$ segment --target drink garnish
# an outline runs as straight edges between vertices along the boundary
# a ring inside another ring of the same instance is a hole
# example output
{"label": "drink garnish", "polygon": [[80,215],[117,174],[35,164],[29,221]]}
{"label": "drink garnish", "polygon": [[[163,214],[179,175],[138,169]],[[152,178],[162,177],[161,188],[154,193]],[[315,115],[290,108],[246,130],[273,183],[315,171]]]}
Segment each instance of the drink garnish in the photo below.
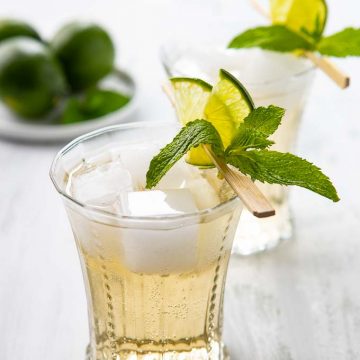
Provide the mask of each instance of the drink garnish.
{"label": "drink garnish", "polygon": [[327,6],[325,0],[271,0],[271,14],[272,25],[268,26],[262,26],[247,30],[237,36],[229,43],[228,47],[233,48],[244,48],[259,47],[264,49],[282,52],[289,52],[298,50],[318,52],[323,55],[338,57],[355,56],[360,56],[360,30],[350,27],[329,36],[323,36],[327,18]]}
{"label": "drink garnish", "polygon": [[[269,149],[274,143],[269,137],[277,130],[285,111],[281,108],[273,105],[255,108],[250,96],[244,87],[238,80],[225,70],[220,70],[219,82],[209,91],[209,86],[197,86],[196,89],[188,84],[202,84],[198,80],[187,78],[176,78],[171,80],[175,94],[176,109],[184,126],[171,142],[162,149],[152,160],[146,176],[147,188],[153,188],[174,164],[188,153],[187,162],[198,166],[197,153],[191,155],[192,151],[204,152],[201,156],[208,156],[201,145],[209,145],[215,156],[223,162],[236,168],[243,174],[250,176],[252,180],[273,184],[294,185],[308,189],[334,201],[339,200],[336,190],[327,176],[317,167],[308,161],[289,153],[283,153]],[[183,113],[193,114],[197,118],[184,117]],[[191,101],[193,94],[202,101]],[[215,166],[209,158],[206,166]],[[185,110],[186,105],[193,108]],[[201,88],[205,92],[200,96]],[[188,97],[185,93],[188,86]]]}
{"label": "drink garnish", "polygon": [[281,52],[293,52],[296,54],[305,56],[331,78],[342,90],[350,85],[350,78],[328,59],[320,55],[337,57],[356,56],[360,56],[360,29],[350,27],[329,36],[324,36],[324,32],[328,15],[328,8],[325,0],[270,0],[271,9],[269,14],[257,0],[252,0],[253,4],[260,13],[271,20],[272,26],[263,26],[249,29],[235,37],[228,45],[229,48],[246,48],[259,47],[263,49]]}

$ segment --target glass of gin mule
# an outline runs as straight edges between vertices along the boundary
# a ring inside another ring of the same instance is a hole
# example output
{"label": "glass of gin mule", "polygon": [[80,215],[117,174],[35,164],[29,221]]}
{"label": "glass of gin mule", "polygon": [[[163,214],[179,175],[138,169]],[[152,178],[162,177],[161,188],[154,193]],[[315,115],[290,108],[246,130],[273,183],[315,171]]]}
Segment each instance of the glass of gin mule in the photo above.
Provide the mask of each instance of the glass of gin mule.
{"label": "glass of gin mule", "polygon": [[[291,152],[295,144],[299,125],[315,72],[315,68],[308,60],[289,54],[284,54],[258,49],[227,49],[208,45],[202,46],[182,45],[178,43],[170,43],[163,46],[161,52],[161,59],[164,67],[169,77],[185,77],[200,78],[212,84],[217,80],[219,68],[225,68],[240,80],[252,96],[256,107],[261,106],[267,106],[273,104],[284,108],[286,112],[281,125],[272,138],[276,144],[271,148],[283,152]],[[234,254],[247,255],[274,248],[282,241],[290,238],[292,234],[292,227],[288,201],[288,189],[280,185],[257,184],[276,208],[276,215],[266,219],[259,219],[254,217],[245,209],[242,213],[237,233],[235,237],[233,250]]]}
{"label": "glass of gin mule", "polygon": [[154,189],[145,191],[145,175],[152,157],[173,138],[181,126],[176,123],[138,123],[115,126],[96,131],[76,139],[59,152],[51,167],[51,178],[64,203],[72,228],[80,257],[89,309],[90,343],[87,357],[92,360],[119,359],[219,360],[227,358],[221,339],[224,284],[234,236],[242,208],[242,204],[225,182],[217,177],[216,170],[200,170],[181,161],[176,164]]}

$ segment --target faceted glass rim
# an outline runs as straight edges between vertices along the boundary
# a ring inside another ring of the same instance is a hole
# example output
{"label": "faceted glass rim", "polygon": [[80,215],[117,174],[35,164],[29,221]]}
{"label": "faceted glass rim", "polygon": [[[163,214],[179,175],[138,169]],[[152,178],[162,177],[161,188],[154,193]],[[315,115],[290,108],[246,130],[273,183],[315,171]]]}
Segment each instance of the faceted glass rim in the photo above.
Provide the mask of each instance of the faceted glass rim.
{"label": "faceted glass rim", "polygon": [[[309,66],[306,68],[292,73],[288,75],[277,78],[272,80],[260,81],[253,81],[247,82],[247,86],[254,87],[268,86],[288,81],[292,79],[296,80],[303,77],[316,70],[316,66],[309,61]],[[171,44],[165,43],[161,45],[159,53],[161,62],[166,72],[169,77],[174,77],[171,70],[172,64],[170,64],[169,58],[168,54],[172,51],[168,48],[172,45]],[[215,46],[211,47],[210,45],[199,47],[205,50],[212,49],[217,51],[221,50],[234,52],[244,50],[251,50],[249,49],[237,49]],[[183,50],[194,48],[195,45],[177,44],[178,49]],[[269,51],[265,50],[261,49],[263,51]],[[199,48],[197,45],[196,48]]]}
{"label": "faceted glass rim", "polygon": [[57,166],[62,157],[83,142],[90,139],[107,133],[124,130],[142,128],[146,127],[149,128],[159,126],[167,126],[177,123],[168,121],[141,121],[139,122],[127,123],[109,126],[87,133],[76,138],[62,148],[57,154],[52,162],[49,173],[52,182],[55,188],[60,195],[71,203],[83,209],[99,215],[118,220],[148,222],[183,221],[198,222],[197,220],[206,218],[212,216],[220,216],[232,210],[242,202],[240,200],[236,195],[228,200],[218,204],[214,207],[208,208],[194,212],[175,215],[171,214],[167,215],[139,216],[136,216],[117,214],[84,203],[67,194],[58,183],[56,179],[56,174]]}

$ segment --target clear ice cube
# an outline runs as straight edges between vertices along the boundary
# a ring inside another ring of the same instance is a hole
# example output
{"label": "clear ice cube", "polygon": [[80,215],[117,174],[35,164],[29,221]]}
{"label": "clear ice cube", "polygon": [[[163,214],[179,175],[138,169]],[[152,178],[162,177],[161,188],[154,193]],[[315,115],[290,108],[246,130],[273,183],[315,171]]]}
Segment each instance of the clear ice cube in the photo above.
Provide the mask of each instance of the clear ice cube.
{"label": "clear ice cube", "polygon": [[128,144],[125,146],[118,149],[121,161],[125,169],[129,171],[132,177],[132,187],[136,190],[144,190],[146,183],[146,174],[149,167],[150,162],[155,155],[160,151],[161,146],[153,143],[145,143],[143,144]]}
{"label": "clear ice cube", "polygon": [[[198,224],[183,226],[179,226],[175,228],[169,226],[169,229],[163,229],[173,221],[171,220],[162,219],[161,225],[161,229],[156,229],[151,222],[138,223],[142,228],[126,228],[122,229],[122,242],[125,261],[130,270],[136,272],[148,273],[159,272],[164,274],[177,271],[181,272],[194,267],[196,263],[199,226]],[[175,190],[131,192],[122,195],[122,205],[127,207],[124,210],[125,214],[136,216],[167,215],[177,215],[195,212],[198,210],[194,199],[191,193],[188,189],[173,189]]]}
{"label": "clear ice cube", "polygon": [[128,170],[124,169],[122,164],[119,161],[93,165],[85,164],[72,173],[70,187],[70,194],[76,198],[77,200],[89,205],[101,207],[107,207],[113,205],[121,193],[131,191],[133,190],[131,176]]}

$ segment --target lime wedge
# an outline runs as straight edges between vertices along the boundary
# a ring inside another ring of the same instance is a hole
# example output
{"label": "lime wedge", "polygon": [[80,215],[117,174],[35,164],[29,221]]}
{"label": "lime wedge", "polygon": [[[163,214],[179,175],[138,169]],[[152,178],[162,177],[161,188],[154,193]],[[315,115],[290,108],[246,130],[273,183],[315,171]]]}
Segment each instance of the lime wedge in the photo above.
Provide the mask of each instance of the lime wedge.
{"label": "lime wedge", "polygon": [[[225,70],[220,70],[219,81],[213,88],[208,84],[198,79],[186,78],[175,78],[171,79],[175,95],[176,108],[179,119],[182,124],[198,119],[205,119],[212,123],[219,133],[226,148],[229,145],[239,126],[254,107],[253,101],[244,87],[238,80]],[[187,155],[186,160],[189,164],[205,167],[209,167],[213,166],[212,161],[201,147],[191,150]]]}
{"label": "lime wedge", "polygon": [[327,6],[325,0],[270,0],[272,22],[275,24],[283,24],[287,26],[291,29],[305,36],[309,40],[319,40],[325,28],[327,17]]}
{"label": "lime wedge", "polygon": [[212,90],[212,86],[204,81],[199,79],[189,78],[172,78],[170,80],[174,90],[175,102],[176,111],[180,122],[184,125],[189,122],[198,119],[204,119],[204,109]]}
{"label": "lime wedge", "polygon": [[244,119],[254,108],[254,104],[249,94],[241,83],[233,76],[228,72],[224,70],[220,70],[219,81],[214,87],[204,110],[205,119],[211,122],[218,131],[222,139],[225,148],[229,145],[240,124]]}
{"label": "lime wedge", "polygon": [[[198,119],[204,119],[204,109],[212,90],[212,86],[200,79],[188,78],[172,78],[171,81],[174,91],[176,111],[180,122],[184,125],[189,122]],[[194,165],[202,167],[208,167],[213,166],[211,161],[209,158],[201,148],[192,149],[187,155],[186,161]]]}

